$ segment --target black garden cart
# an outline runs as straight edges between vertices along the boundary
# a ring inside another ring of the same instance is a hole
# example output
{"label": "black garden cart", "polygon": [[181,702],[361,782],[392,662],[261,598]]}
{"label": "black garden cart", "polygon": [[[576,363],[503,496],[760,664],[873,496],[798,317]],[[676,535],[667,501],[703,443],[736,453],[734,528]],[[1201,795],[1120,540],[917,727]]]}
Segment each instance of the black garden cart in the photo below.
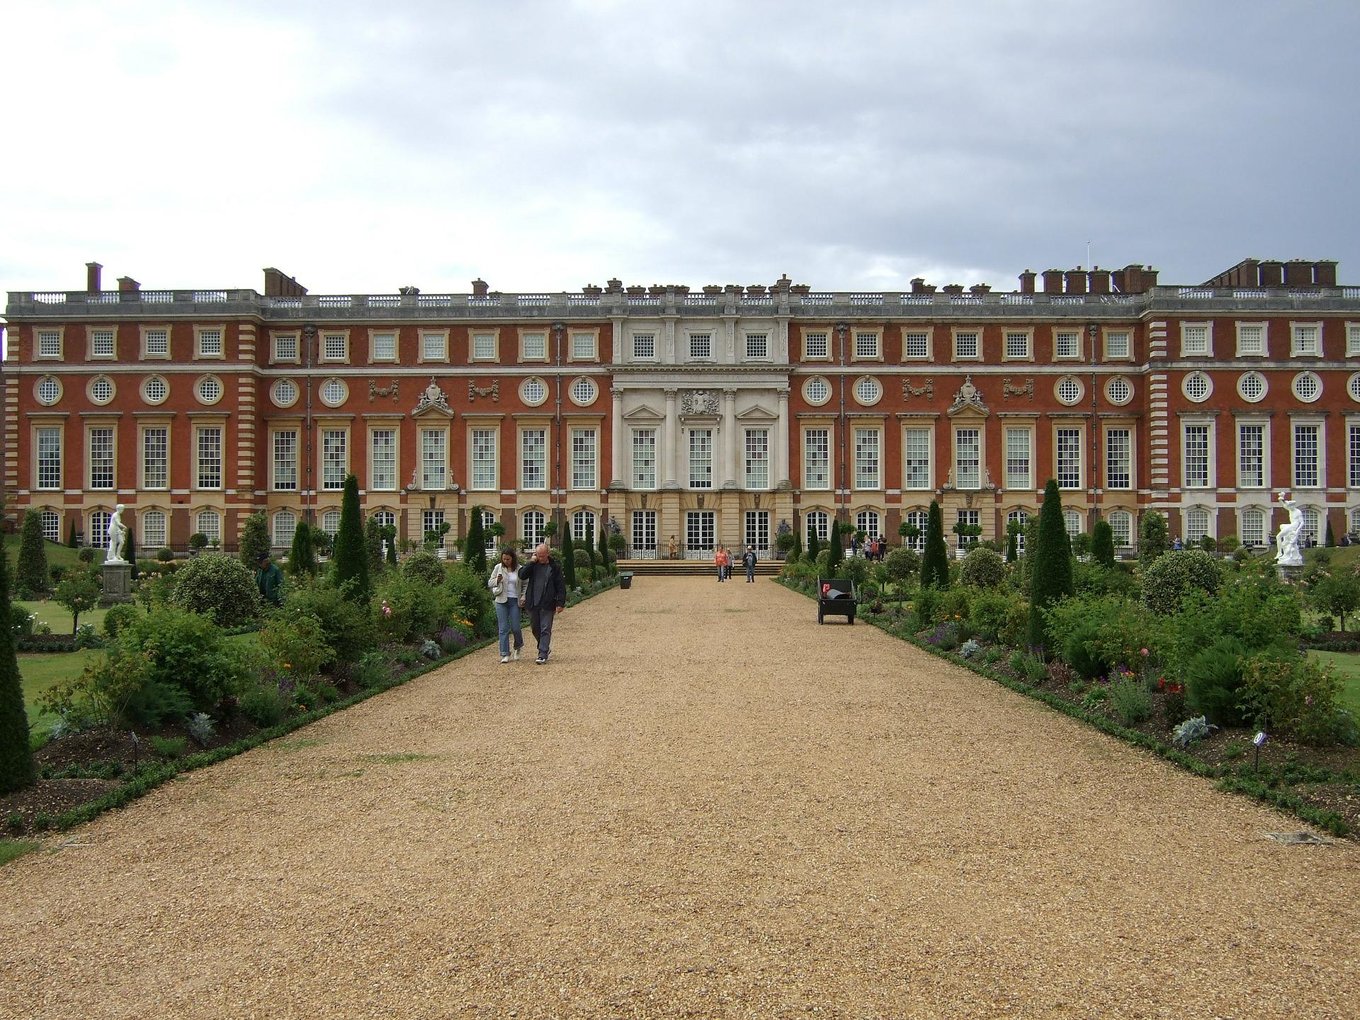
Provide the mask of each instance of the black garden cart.
{"label": "black garden cart", "polygon": [[826,616],[845,616],[849,625],[854,625],[857,600],[853,581],[847,578],[817,578],[817,623],[822,624]]}

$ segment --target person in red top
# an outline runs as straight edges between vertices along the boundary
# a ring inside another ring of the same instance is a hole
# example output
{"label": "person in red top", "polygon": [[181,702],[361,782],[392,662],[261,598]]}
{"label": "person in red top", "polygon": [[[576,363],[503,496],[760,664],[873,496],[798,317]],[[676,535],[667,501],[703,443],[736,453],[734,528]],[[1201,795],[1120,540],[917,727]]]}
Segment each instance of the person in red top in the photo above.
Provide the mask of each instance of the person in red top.
{"label": "person in red top", "polygon": [[725,580],[726,554],[724,547],[720,545],[715,552],[714,561],[717,573],[717,579],[720,583]]}

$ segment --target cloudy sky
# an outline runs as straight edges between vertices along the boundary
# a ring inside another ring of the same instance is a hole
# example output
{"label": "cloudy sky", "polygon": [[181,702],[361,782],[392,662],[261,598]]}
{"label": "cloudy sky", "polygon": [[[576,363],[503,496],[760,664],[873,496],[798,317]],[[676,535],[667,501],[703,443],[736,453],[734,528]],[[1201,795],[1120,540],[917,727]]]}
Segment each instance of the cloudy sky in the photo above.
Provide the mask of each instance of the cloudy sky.
{"label": "cloudy sky", "polygon": [[0,290],[83,289],[85,261],[103,262],[106,287],[127,274],[149,288],[262,288],[262,267],[278,266],[316,293],[466,292],[475,276],[506,292],[577,290],[587,283],[771,283],[784,273],[819,290],[906,289],[912,277],[1013,290],[1020,270],[1150,263],[1167,283],[1199,283],[1245,257],[1339,259],[1342,282],[1360,282],[1360,228],[1356,192],[1360,2],[1152,0],[1115,4],[1089,0],[885,0],[705,2],[701,0],[201,0],[98,2],[0,0],[0,34],[5,40],[5,159],[0,165]]}

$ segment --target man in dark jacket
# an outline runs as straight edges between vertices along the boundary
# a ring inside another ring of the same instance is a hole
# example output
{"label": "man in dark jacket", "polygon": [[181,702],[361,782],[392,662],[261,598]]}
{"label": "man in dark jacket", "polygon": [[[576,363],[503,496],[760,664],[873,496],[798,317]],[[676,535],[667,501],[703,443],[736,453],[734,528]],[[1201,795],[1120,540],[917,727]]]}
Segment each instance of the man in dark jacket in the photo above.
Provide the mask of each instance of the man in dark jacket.
{"label": "man in dark jacket", "polygon": [[281,570],[272,560],[269,553],[262,553],[258,558],[258,564],[255,578],[258,589],[266,606],[275,607],[282,605],[282,585],[283,579]]}
{"label": "man in dark jacket", "polygon": [[544,665],[548,661],[555,615],[565,609],[566,591],[564,575],[560,564],[550,556],[549,547],[544,543],[536,547],[530,560],[520,568],[522,607],[529,618],[531,632],[537,641],[538,655],[535,665]]}

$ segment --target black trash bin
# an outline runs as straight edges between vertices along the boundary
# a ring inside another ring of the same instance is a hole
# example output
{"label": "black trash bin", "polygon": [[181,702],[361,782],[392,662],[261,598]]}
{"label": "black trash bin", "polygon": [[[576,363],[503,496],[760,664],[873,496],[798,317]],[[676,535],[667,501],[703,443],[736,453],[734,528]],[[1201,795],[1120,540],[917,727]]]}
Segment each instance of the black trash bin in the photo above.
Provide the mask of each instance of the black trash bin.
{"label": "black trash bin", "polygon": [[619,576],[620,580],[620,588],[625,590],[630,589],[633,577],[632,572],[620,572]]}

